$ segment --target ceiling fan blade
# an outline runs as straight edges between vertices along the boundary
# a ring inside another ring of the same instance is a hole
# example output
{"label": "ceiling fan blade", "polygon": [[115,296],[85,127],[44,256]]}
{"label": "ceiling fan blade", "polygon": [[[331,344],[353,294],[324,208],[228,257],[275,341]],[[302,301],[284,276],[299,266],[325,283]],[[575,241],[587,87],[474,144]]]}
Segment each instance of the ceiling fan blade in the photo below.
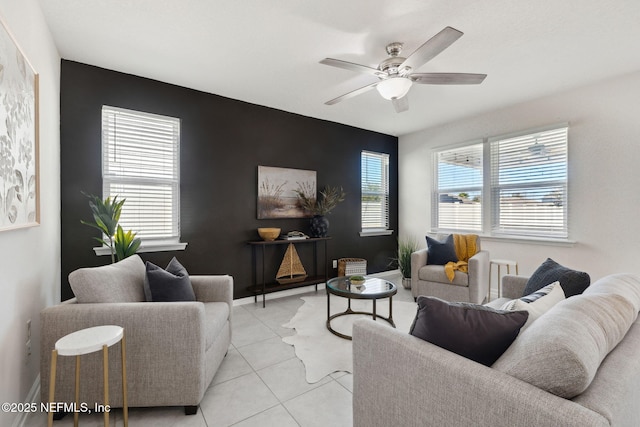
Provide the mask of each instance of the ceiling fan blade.
{"label": "ceiling fan blade", "polygon": [[408,99],[408,95],[406,95],[401,98],[393,98],[392,101],[394,107],[396,112],[399,113],[406,111],[409,109]]}
{"label": "ceiling fan blade", "polygon": [[462,85],[479,84],[483,82],[487,75],[485,74],[459,73],[415,73],[408,76],[412,81],[419,84],[451,85]]}
{"label": "ceiling fan blade", "polygon": [[427,41],[409,56],[400,66],[400,68],[409,67],[414,70],[418,68],[436,56],[448,47],[464,34],[463,33],[451,27],[447,27]]}
{"label": "ceiling fan blade", "polygon": [[366,92],[372,89],[377,86],[379,82],[376,82],[360,88],[347,93],[324,103],[327,105],[333,105],[346,99],[348,99],[356,96]]}
{"label": "ceiling fan blade", "polygon": [[330,58],[326,58],[320,61],[320,63],[323,64],[340,68],[352,71],[374,75],[378,77],[385,77],[387,74],[375,68],[370,67],[346,61]]}

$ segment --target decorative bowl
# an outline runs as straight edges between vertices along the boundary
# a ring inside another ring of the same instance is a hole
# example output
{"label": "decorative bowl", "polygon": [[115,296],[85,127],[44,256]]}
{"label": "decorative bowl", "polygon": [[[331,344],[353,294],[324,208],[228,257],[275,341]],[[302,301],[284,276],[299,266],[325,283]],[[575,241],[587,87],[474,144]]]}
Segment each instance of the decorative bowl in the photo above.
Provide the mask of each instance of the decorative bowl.
{"label": "decorative bowl", "polygon": [[266,241],[272,241],[276,239],[280,235],[281,229],[279,228],[258,228],[258,233],[261,238]]}
{"label": "decorative bowl", "polygon": [[363,276],[357,275],[353,276],[350,276],[349,278],[349,282],[354,285],[360,285],[364,284],[366,280]]}

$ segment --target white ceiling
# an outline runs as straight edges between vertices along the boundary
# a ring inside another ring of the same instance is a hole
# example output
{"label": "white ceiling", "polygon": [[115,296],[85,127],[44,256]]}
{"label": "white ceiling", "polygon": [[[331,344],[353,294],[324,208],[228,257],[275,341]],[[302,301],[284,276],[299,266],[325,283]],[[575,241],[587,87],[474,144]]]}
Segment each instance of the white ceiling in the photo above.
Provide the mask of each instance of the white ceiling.
{"label": "white ceiling", "polygon": [[[224,0],[39,0],[62,58],[145,77],[269,107],[394,135],[401,135],[468,116],[551,94],[557,91],[640,70],[640,0],[429,0]],[[409,93],[410,110],[400,114],[374,90],[329,107],[323,102],[377,80],[370,76],[319,64],[320,59],[331,57],[375,67],[387,57],[384,48],[390,41],[404,42],[406,56],[446,26],[453,26],[465,35],[431,61],[420,68],[419,72],[464,72],[489,74],[479,86],[448,86],[414,85]]]}

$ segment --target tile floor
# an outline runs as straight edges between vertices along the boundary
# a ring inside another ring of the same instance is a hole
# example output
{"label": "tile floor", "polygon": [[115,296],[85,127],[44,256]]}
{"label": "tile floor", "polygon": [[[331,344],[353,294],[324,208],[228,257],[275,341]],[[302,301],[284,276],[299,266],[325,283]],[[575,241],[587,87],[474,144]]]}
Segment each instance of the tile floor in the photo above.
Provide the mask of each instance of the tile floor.
{"label": "tile floor", "polygon": [[[312,292],[278,298],[278,294],[268,294],[266,308],[262,308],[261,302],[234,306],[232,319],[233,337],[229,350],[201,403],[197,415],[185,416],[182,407],[155,408],[130,408],[128,425],[162,427],[178,426],[193,427],[221,427],[226,426],[245,427],[332,426],[352,426],[352,374],[336,372],[313,384],[306,383],[303,363],[295,356],[294,347],[282,342],[281,338],[296,332],[281,326],[292,318],[303,302],[299,297],[316,294]],[[402,301],[413,301],[410,290],[403,289],[400,275],[392,277],[385,277],[398,285],[398,292],[394,299]],[[103,419],[101,414],[80,415],[80,426],[103,426]],[[46,414],[33,414],[26,420],[25,427],[46,427]],[[122,410],[114,410],[110,415],[110,425],[123,426]],[[54,427],[65,427],[74,425],[72,416],[54,422]],[[319,290],[318,294],[325,295],[325,290]]]}

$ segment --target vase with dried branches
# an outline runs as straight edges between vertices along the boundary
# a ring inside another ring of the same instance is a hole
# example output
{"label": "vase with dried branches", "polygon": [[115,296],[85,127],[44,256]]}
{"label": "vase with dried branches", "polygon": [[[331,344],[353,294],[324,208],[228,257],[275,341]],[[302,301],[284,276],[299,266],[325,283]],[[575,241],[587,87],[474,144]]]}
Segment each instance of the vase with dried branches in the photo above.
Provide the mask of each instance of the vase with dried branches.
{"label": "vase with dried branches", "polygon": [[299,206],[305,211],[312,215],[310,222],[310,235],[313,237],[326,237],[328,233],[329,222],[326,215],[331,213],[334,208],[345,199],[346,195],[342,187],[326,186],[323,190],[319,192],[319,197],[313,197],[306,193],[300,190],[295,190],[298,198]]}

